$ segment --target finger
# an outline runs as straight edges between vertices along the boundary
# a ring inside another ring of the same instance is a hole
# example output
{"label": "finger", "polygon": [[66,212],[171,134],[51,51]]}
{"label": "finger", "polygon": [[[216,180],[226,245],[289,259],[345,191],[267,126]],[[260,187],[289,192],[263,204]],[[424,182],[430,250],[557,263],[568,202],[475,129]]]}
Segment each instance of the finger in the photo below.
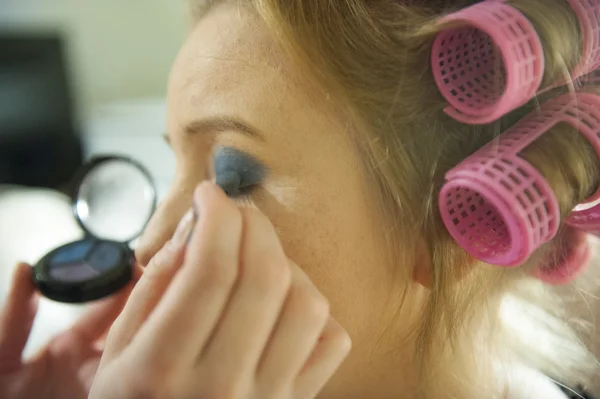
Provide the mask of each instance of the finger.
{"label": "finger", "polygon": [[139,279],[122,311],[110,331],[105,351],[105,357],[109,358],[114,354],[119,353],[128,345],[159,302],[178,271],[183,261],[185,240],[190,233],[194,222],[194,213],[190,211],[183,216],[172,240],[163,246],[152,258]]}
{"label": "finger", "polygon": [[272,225],[267,218],[254,209],[242,209],[244,227],[242,239],[240,263],[240,273],[237,286],[232,293],[231,300],[226,309],[223,320],[219,324],[213,337],[200,361],[228,372],[231,376],[239,373],[250,369],[250,376],[254,377],[256,368],[268,339],[271,335],[283,306],[291,283],[291,273],[287,258]]}
{"label": "finger", "polygon": [[114,354],[120,353],[132,340],[157,304],[180,267],[183,256],[173,251],[168,242],[152,259],[131,294],[121,313],[116,320],[108,334],[105,352],[105,357],[110,357]]}
{"label": "finger", "polygon": [[329,305],[327,301],[307,278],[296,268],[292,268],[294,275],[293,282],[284,309],[272,338],[266,349],[257,374],[257,380],[262,394],[266,397],[279,397],[286,394],[315,348],[329,317]]}
{"label": "finger", "polygon": [[19,366],[21,364],[22,354],[30,334],[33,323],[38,307],[39,298],[36,294],[36,288],[31,279],[31,266],[21,263],[17,267],[13,277],[11,288],[9,292],[8,298],[0,315],[0,371],[7,371]]}
{"label": "finger", "polygon": [[237,278],[242,227],[242,217],[239,209],[215,184],[206,182],[200,185],[195,193],[195,201],[198,214],[198,219],[186,252],[184,264],[163,298],[140,332],[137,344],[141,347],[132,347],[132,350],[138,350],[148,357],[147,361],[159,361],[163,362],[188,360],[193,363],[211,334],[225,307]]}
{"label": "finger", "polygon": [[132,278],[133,285],[134,287],[141,278],[143,274],[143,268],[140,264],[136,262],[133,269],[133,273]]}
{"label": "finger", "polygon": [[71,332],[77,335],[83,342],[92,343],[101,338],[108,330],[119,315],[123,308],[133,288],[133,282],[128,285],[120,292],[114,296],[100,302],[92,306],[71,328]]}
{"label": "finger", "polygon": [[124,295],[122,304],[118,313],[112,321],[110,326],[98,337],[95,343],[102,344],[101,347],[103,348],[109,331],[112,327],[118,318],[118,317],[123,310],[134,288],[140,279],[143,273],[143,268],[139,263],[135,263],[133,268],[132,279],[131,283],[124,290]]}
{"label": "finger", "polygon": [[351,341],[349,336],[339,323],[332,318],[330,318],[320,338],[318,343],[295,383],[294,397],[299,399],[312,398],[316,397],[338,369],[351,350]]}

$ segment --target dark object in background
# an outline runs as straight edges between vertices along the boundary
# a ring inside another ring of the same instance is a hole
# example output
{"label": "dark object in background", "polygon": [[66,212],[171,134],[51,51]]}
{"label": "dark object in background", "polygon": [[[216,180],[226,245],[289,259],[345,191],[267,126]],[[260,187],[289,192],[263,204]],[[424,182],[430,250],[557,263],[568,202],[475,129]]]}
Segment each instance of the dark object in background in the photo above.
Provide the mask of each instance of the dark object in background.
{"label": "dark object in background", "polygon": [[0,32],[0,184],[12,184],[60,189],[69,182],[83,161],[81,141],[76,131],[70,88],[62,41],[59,35],[42,36]]}

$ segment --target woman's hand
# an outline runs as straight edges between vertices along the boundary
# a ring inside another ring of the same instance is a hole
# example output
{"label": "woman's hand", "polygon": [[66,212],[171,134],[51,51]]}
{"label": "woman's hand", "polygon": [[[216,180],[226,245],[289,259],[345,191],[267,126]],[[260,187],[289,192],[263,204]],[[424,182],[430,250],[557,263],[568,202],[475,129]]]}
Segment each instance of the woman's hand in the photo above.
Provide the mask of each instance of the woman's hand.
{"label": "woman's hand", "polygon": [[195,202],[198,216],[186,250],[184,236],[191,230],[184,217],[173,239],[155,255],[133,292],[125,308],[109,332],[105,351],[90,395],[90,399],[171,398],[250,399],[306,399],[315,397],[345,358],[350,348],[350,340],[345,331],[330,317],[328,303],[308,279],[286,256],[271,223],[258,211],[239,208],[212,183],[203,183],[195,192]]}
{"label": "woman's hand", "polygon": [[37,310],[38,296],[36,289],[31,280],[31,266],[20,263],[15,273],[11,289],[6,303],[0,314],[0,398],[7,399],[86,399],[100,360],[101,352],[98,342],[105,334],[122,309],[130,289],[117,296],[99,303],[79,320],[72,328],[53,339],[46,348],[31,360],[23,361],[22,354],[30,333]]}

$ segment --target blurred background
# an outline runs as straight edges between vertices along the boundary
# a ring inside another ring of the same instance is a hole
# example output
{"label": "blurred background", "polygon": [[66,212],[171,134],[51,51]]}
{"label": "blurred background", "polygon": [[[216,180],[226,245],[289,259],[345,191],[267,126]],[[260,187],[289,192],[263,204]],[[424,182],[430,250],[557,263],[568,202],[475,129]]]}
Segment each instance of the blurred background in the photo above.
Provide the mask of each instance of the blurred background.
{"label": "blurred background", "polygon": [[[47,252],[59,245],[81,237],[82,233],[72,217],[69,200],[65,194],[78,166],[96,154],[115,154],[133,157],[149,169],[157,184],[159,196],[164,194],[174,171],[174,158],[161,138],[165,128],[165,95],[169,70],[187,30],[186,6],[184,0],[0,0],[0,304],[6,296],[15,262],[19,260],[35,263]],[[44,301],[27,351],[32,352],[56,332],[68,326],[83,309]]]}

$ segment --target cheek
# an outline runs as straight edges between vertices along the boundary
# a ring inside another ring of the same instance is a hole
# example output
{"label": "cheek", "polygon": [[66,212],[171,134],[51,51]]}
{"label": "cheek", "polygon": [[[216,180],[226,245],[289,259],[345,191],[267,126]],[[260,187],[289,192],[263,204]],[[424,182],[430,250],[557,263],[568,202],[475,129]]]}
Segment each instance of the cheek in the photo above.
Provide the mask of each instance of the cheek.
{"label": "cheek", "polygon": [[[287,255],[304,270],[316,286],[331,302],[333,315],[355,336],[362,336],[369,333],[368,325],[372,325],[373,309],[383,308],[389,299],[392,291],[392,275],[386,255],[386,247],[381,235],[381,225],[376,222],[366,200],[359,190],[348,189],[348,185],[344,185],[343,191],[336,192],[335,185],[324,185],[320,187],[315,184],[311,190],[296,189],[292,196],[284,186],[267,187],[267,192],[256,199],[256,204],[269,218],[275,225]],[[288,199],[287,203],[279,199]]]}

